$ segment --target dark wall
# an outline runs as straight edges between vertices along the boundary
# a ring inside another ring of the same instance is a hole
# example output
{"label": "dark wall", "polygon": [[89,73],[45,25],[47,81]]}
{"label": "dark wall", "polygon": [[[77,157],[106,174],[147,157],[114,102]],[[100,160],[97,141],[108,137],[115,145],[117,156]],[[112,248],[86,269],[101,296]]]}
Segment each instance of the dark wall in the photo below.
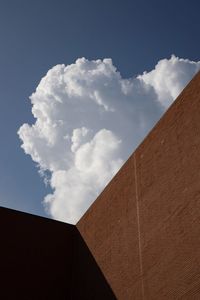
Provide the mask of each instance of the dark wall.
{"label": "dark wall", "polygon": [[5,299],[13,300],[17,299],[24,300],[43,300],[47,299],[60,300],[64,299],[75,300],[81,299],[85,300],[94,299],[98,300],[107,299],[115,299],[115,297],[86,245],[75,226],[12,210],[4,208],[0,208],[0,255],[1,259],[0,268],[0,299],[7,300]]}
{"label": "dark wall", "polygon": [[77,229],[77,235],[74,252],[75,263],[73,265],[74,271],[73,286],[73,290],[72,299],[77,300],[115,300],[116,298],[114,294],[106,280],[103,274],[94,258],[86,244]]}
{"label": "dark wall", "polygon": [[75,228],[71,225],[58,222],[24,213],[17,212],[9,209],[0,208],[0,253],[1,259],[0,272],[1,276],[0,283],[0,299],[66,299],[66,295],[71,295],[72,266],[73,246],[73,242],[75,235]]}
{"label": "dark wall", "polygon": [[157,124],[97,199],[78,223],[77,227],[118,299],[170,299],[200,299],[200,120],[200,72],[190,83]]}

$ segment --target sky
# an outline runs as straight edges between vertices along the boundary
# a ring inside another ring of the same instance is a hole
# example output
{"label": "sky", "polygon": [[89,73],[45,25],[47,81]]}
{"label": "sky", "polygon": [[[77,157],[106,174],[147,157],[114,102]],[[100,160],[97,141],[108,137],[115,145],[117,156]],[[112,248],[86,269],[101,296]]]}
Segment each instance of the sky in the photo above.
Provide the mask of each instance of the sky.
{"label": "sky", "polygon": [[199,32],[199,1],[103,1],[60,1],[47,1],[1,0],[0,5],[0,105],[0,133],[1,137],[0,158],[0,205],[19,210],[72,223],[76,222],[142,139],[164,112],[178,94],[199,68],[200,53]]}

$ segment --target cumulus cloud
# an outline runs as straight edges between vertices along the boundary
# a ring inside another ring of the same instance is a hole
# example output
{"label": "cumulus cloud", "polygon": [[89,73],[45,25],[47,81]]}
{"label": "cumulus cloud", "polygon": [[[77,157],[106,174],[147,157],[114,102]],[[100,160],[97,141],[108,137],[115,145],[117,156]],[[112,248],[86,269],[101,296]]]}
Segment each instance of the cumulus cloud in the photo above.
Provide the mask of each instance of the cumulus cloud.
{"label": "cumulus cloud", "polygon": [[172,54],[171,59],[164,59],[159,61],[154,70],[148,73],[144,72],[142,76],[137,76],[147,84],[151,85],[155,90],[157,94],[158,99],[165,109],[166,109],[179,94],[186,85],[192,78],[197,71],[199,70],[200,66],[200,62],[196,62],[185,59],[181,59]]}
{"label": "cumulus cloud", "polygon": [[36,90],[30,97],[32,105],[32,112],[36,120],[33,125],[23,124],[18,131],[25,153],[31,155],[33,161],[39,165],[41,174],[45,174],[45,170],[51,173],[49,181],[53,193],[47,195],[43,201],[45,208],[53,218],[75,224],[128,157],[158,120],[166,109],[200,68],[200,63],[173,56],[169,59],[160,60],[153,70],[129,79],[122,78],[110,59],[90,61],[84,58],[77,59],[75,63],[67,66],[63,65],[58,65],[49,70],[46,75],[40,82]]}

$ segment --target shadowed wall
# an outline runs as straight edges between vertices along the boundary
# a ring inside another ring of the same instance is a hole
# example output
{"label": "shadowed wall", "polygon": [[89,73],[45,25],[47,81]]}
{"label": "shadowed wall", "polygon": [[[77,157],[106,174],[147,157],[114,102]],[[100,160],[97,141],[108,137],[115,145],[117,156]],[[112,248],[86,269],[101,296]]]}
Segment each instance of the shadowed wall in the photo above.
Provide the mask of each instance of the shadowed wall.
{"label": "shadowed wall", "polygon": [[75,226],[27,214],[4,208],[0,208],[0,252],[1,258],[0,271],[1,275],[0,284],[0,299],[6,300],[7,299],[11,300],[16,299],[29,300],[49,300],[51,299],[58,300],[97,299],[95,300],[110,299],[115,299],[115,297],[86,245]]}

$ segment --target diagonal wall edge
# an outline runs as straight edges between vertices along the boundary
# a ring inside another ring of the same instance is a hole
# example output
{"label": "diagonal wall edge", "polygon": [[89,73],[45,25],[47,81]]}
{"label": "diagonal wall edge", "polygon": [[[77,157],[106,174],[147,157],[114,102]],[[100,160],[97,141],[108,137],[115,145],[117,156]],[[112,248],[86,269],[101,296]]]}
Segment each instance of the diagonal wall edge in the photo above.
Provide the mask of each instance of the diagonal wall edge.
{"label": "diagonal wall edge", "polygon": [[[77,227],[118,299],[189,299],[200,296],[200,191],[200,124],[199,120],[200,112],[200,73],[198,73],[188,85],[136,150],[77,224]],[[140,227],[138,231],[137,211],[139,212]],[[134,171],[134,157],[138,169]],[[135,176],[137,172],[137,186]]]}

